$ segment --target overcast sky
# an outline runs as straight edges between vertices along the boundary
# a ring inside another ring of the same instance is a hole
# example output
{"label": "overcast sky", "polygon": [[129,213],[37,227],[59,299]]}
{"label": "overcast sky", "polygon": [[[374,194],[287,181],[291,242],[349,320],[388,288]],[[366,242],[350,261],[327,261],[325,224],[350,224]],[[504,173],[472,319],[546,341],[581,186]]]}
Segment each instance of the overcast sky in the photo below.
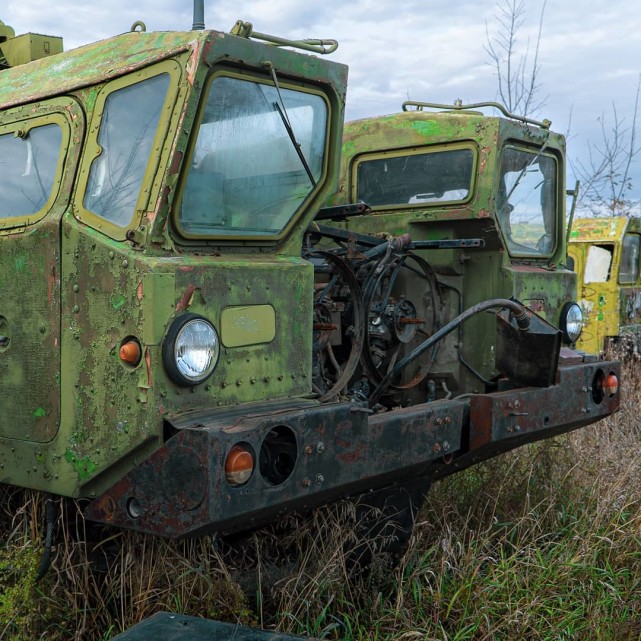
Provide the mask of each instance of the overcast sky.
{"label": "overcast sky", "polygon": [[[206,28],[228,31],[239,17],[254,24],[255,31],[294,38],[335,38],[341,45],[331,58],[350,65],[347,113],[348,119],[397,112],[405,99],[452,103],[456,98],[468,102],[497,100],[497,81],[486,50],[486,24],[491,36],[497,34],[497,0],[403,0],[323,0],[317,3],[300,0],[230,0],[226,2],[205,0]],[[552,120],[552,129],[569,135],[569,158],[587,163],[587,141],[602,147],[599,119],[603,115],[609,129],[614,125],[613,102],[624,127],[632,125],[634,101],[641,68],[641,13],[630,0],[548,0],[544,15],[539,58],[540,97],[546,103],[534,116]],[[145,21],[148,30],[190,29],[192,24],[192,0],[108,0],[103,2],[74,0],[3,0],[0,19],[20,33],[31,31],[63,36],[66,50],[125,31],[137,20]],[[533,52],[543,0],[529,0],[517,45]],[[641,201],[641,152],[633,168],[633,200]],[[641,121],[636,130],[641,145]],[[575,183],[570,169],[568,187]]]}

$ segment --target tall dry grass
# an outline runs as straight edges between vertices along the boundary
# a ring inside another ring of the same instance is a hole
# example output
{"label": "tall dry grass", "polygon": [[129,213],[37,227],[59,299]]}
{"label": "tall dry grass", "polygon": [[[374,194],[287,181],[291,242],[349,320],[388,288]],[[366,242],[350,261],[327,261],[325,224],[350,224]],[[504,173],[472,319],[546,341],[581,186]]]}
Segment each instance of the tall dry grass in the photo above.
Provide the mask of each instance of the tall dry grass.
{"label": "tall dry grass", "polygon": [[420,515],[409,548],[398,568],[392,570],[382,559],[366,577],[352,574],[346,553],[356,544],[353,506],[346,502],[318,511],[308,518],[295,518],[231,545],[213,538],[176,542],[116,531],[96,543],[73,504],[66,505],[58,521],[52,568],[40,582],[35,579],[42,552],[44,499],[38,494],[0,488],[0,640],[106,640],[157,611],[168,610],[331,639],[426,640],[641,641],[641,458],[638,454],[641,437],[641,380],[634,363],[626,365],[622,412],[596,425],[515,451],[434,484]]}

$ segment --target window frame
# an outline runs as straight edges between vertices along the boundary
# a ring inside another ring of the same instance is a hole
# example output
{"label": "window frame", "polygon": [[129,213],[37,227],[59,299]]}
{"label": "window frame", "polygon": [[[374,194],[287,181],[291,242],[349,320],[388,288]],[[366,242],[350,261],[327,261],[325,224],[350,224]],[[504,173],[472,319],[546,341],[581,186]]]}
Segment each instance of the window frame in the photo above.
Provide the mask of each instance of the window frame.
{"label": "window frame", "polygon": [[[128,232],[139,227],[142,218],[151,203],[156,203],[159,184],[154,178],[161,167],[164,146],[170,125],[174,118],[174,107],[177,101],[182,70],[178,62],[174,60],[165,60],[153,65],[114,79],[102,86],[96,98],[95,106],[89,123],[87,139],[81,161],[76,194],[75,216],[81,221],[116,240],[126,240]],[[100,156],[101,147],[98,141],[107,100],[115,92],[162,74],[170,76],[167,90],[151,148],[157,153],[150,153],[140,184],[141,185],[132,218],[126,226],[121,226],[86,208],[84,204],[89,178],[94,161]]]}
{"label": "window frame", "polygon": [[27,133],[38,127],[53,124],[59,125],[61,133],[60,151],[50,192],[48,198],[37,211],[17,216],[9,216],[0,218],[0,233],[17,228],[32,226],[47,216],[53,207],[60,193],[66,166],[66,161],[70,154],[70,147],[72,139],[72,133],[77,127],[70,120],[69,110],[73,112],[74,117],[78,117],[76,103],[70,98],[54,98],[40,104],[40,109],[33,116],[25,117],[24,109],[18,108],[3,113],[0,125],[0,135],[16,135],[21,132]]}
{"label": "window frame", "polygon": [[465,149],[472,151],[472,162],[470,186],[467,196],[462,199],[442,201],[438,200],[413,203],[407,203],[376,205],[371,206],[373,211],[382,210],[430,209],[465,205],[475,197],[478,174],[479,151],[476,143],[472,141],[464,141],[451,144],[440,143],[428,145],[417,145],[408,147],[389,149],[363,153],[356,156],[351,160],[349,193],[352,202],[358,202],[358,167],[365,162],[390,158],[402,158],[407,156],[420,155]]}
{"label": "window frame", "polygon": [[[581,279],[583,285],[601,284],[613,282],[616,245],[614,241],[607,241],[603,242],[595,242],[587,243],[587,249],[585,253],[585,257],[583,269],[583,273]],[[609,260],[607,274],[605,279],[591,280],[587,280],[589,268],[594,269],[591,264],[595,263],[595,258],[590,262],[590,255],[593,249],[599,249],[609,252]]]}
{"label": "window frame", "polygon": [[[617,281],[619,285],[632,285],[638,282],[641,271],[641,234],[634,232],[626,232],[623,237],[621,244],[619,265],[617,277]],[[636,276],[631,280],[622,280],[621,275],[621,268],[623,264],[625,249],[625,242],[627,238],[636,238],[638,244],[637,249],[636,272]]]}
{"label": "window frame", "polygon": [[[270,86],[276,88],[271,77],[247,70],[234,69],[224,66],[218,66],[209,73],[199,97],[198,111],[191,130],[188,145],[184,157],[177,195],[172,202],[171,223],[179,244],[213,244],[232,245],[240,243],[245,244],[276,244],[289,235],[290,231],[298,222],[310,203],[318,194],[327,180],[329,161],[329,144],[333,115],[331,102],[327,94],[311,83],[293,80],[285,76],[280,76],[277,69],[278,86],[282,89],[310,94],[322,98],[326,108],[326,126],[323,147],[324,151],[320,174],[315,185],[300,204],[297,210],[280,232],[260,234],[243,234],[240,229],[238,234],[196,234],[185,231],[180,224],[180,214],[184,195],[200,129],[206,109],[210,88],[217,78],[226,77]],[[282,130],[286,137],[286,131]]]}
{"label": "window frame", "polygon": [[[532,147],[525,145],[520,141],[509,140],[501,147],[497,165],[497,172],[496,189],[494,193],[496,223],[508,254],[512,258],[519,260],[548,260],[559,250],[561,224],[560,215],[562,208],[560,191],[563,187],[561,183],[562,177],[562,161],[553,149],[546,149],[544,145],[537,147]],[[552,235],[554,241],[550,250],[546,252],[539,252],[524,245],[522,246],[530,251],[520,251],[512,246],[520,243],[508,238],[507,232],[499,218],[499,192],[501,185],[504,152],[509,149],[530,154],[534,157],[540,156],[552,159],[555,164],[555,176],[554,227]]]}

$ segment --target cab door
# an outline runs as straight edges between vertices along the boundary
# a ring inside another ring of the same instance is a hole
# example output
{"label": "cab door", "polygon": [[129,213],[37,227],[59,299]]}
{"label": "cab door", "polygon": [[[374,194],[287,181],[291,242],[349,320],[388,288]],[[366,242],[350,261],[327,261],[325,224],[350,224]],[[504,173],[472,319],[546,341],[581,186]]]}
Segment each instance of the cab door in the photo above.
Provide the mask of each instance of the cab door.
{"label": "cab door", "polygon": [[575,256],[575,269],[578,276],[579,300],[584,316],[584,329],[577,343],[579,348],[589,353],[597,354],[602,352],[607,338],[617,336],[619,332],[619,296],[615,264],[616,246],[614,242],[572,243],[570,253]]}
{"label": "cab door", "polygon": [[621,248],[621,255],[618,274],[618,282],[620,286],[620,331],[622,335],[628,333],[634,335],[637,341],[641,332],[641,288],[640,277],[641,237],[639,233],[627,232],[624,237]]}
{"label": "cab door", "polygon": [[61,245],[60,238],[61,220],[67,208],[84,128],[83,114],[76,102],[68,98],[55,98],[30,107],[7,110],[0,114],[0,286],[0,395],[2,401],[0,416],[0,440],[9,439],[42,443],[52,440],[60,427],[60,391]]}

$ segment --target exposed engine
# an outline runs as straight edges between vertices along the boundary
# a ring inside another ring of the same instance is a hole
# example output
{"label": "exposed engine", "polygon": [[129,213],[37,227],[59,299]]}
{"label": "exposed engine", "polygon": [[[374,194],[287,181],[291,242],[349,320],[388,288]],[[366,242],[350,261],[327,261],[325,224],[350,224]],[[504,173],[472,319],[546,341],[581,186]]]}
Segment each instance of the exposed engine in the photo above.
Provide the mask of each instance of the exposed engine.
{"label": "exposed engine", "polygon": [[[441,299],[438,283],[431,267],[425,260],[411,251],[412,243],[409,235],[378,237],[351,234],[325,227],[318,234],[325,238],[329,237],[337,244],[329,249],[309,251],[306,256],[315,266],[315,291],[313,353],[313,389],[323,401],[341,396],[364,401],[403,357],[437,330],[441,324]],[[383,405],[394,406],[426,400],[418,385],[425,379],[435,358],[437,345],[406,366],[386,386]],[[417,388],[418,396],[408,393],[411,388]]]}

